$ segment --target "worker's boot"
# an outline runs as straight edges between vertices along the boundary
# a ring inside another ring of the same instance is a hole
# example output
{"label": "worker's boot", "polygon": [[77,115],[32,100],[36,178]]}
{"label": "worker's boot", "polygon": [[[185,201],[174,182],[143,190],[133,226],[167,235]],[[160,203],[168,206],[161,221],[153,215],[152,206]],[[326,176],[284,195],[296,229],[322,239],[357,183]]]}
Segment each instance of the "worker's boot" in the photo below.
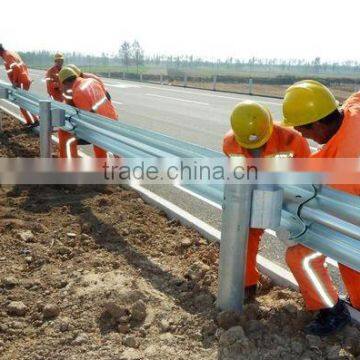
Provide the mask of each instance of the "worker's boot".
{"label": "worker's boot", "polygon": [[35,121],[34,123],[28,124],[27,124],[24,126],[25,128],[30,130],[31,129],[35,129],[33,128],[39,127],[40,124],[39,121]]}
{"label": "worker's boot", "polygon": [[351,317],[349,312],[343,300],[339,300],[337,304],[333,308],[323,309],[319,312],[315,319],[305,327],[305,332],[309,334],[320,336],[325,336],[340,330],[349,323],[351,322]]}

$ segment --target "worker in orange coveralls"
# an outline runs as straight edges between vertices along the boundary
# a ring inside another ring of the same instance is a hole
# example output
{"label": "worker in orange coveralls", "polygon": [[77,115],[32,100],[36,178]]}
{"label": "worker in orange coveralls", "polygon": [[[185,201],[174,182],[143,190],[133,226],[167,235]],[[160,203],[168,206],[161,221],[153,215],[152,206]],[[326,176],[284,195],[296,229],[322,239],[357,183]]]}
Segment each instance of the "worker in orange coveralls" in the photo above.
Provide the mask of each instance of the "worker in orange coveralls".
{"label": "worker in orange coveralls", "polygon": [[[306,140],[298,133],[292,130],[273,124],[273,120],[269,110],[256,102],[249,101],[245,101],[236,106],[231,116],[231,129],[225,136],[223,144],[223,152],[229,157],[233,157],[242,156],[248,158],[285,157],[307,158],[310,154],[310,149]],[[248,242],[247,263],[245,285],[245,295],[247,303],[255,298],[260,277],[257,267],[256,259],[258,252],[260,240],[264,230],[260,229],[250,229]]]}
{"label": "worker in orange coveralls", "polygon": [[[29,90],[30,88],[31,82],[28,69],[26,65],[22,60],[20,56],[16,53],[5,50],[2,44],[0,44],[0,56],[3,58],[6,71],[9,79],[11,83],[14,87],[23,89],[24,90]],[[21,112],[26,122],[29,127],[34,127],[39,125],[39,118],[28,111],[24,109],[20,109]]]}
{"label": "worker in orange coveralls", "polygon": [[[314,158],[360,158],[360,92],[352,95],[340,109],[334,96],[327,87],[318,82],[311,80],[307,80],[296,83],[287,90],[283,103],[284,125],[294,127],[306,138],[311,139],[322,145],[321,149],[310,157]],[[341,329],[352,320],[344,301],[340,300],[336,289],[332,282],[325,264],[325,256],[299,244],[288,249],[287,254],[287,262],[298,283],[306,304],[307,309],[311,311],[318,311],[317,317],[304,329],[309,333],[322,336],[327,335]],[[339,264],[339,269],[349,295],[353,307],[360,310],[360,273],[344,265]],[[360,195],[360,184],[340,184],[330,186],[338,190],[358,196]]]}
{"label": "worker in orange coveralls", "polygon": [[66,65],[75,71],[79,77],[86,79],[94,79],[99,82],[105,92],[108,99],[109,100],[111,100],[111,97],[105,86],[104,82],[101,79],[101,78],[96,75],[92,73],[84,73],[80,68],[73,64]]}
{"label": "worker in orange coveralls", "polygon": [[[74,70],[68,67],[64,67],[59,74],[59,78],[62,85],[63,95],[69,104],[80,109],[98,114],[116,121],[118,117],[116,110],[109,99],[107,99],[106,94],[99,82],[94,79],[84,79],[78,76]],[[78,157],[77,148],[77,140],[69,133],[60,129],[59,132],[59,145],[60,157]],[[106,158],[108,153],[94,144],[94,152],[96,158]]]}
{"label": "worker in orange coveralls", "polygon": [[63,97],[62,92],[60,81],[58,76],[63,66],[64,61],[64,57],[62,54],[58,53],[56,54],[55,55],[54,60],[55,64],[51,68],[47,70],[46,77],[47,91],[50,97],[55,100],[60,102],[64,101]]}

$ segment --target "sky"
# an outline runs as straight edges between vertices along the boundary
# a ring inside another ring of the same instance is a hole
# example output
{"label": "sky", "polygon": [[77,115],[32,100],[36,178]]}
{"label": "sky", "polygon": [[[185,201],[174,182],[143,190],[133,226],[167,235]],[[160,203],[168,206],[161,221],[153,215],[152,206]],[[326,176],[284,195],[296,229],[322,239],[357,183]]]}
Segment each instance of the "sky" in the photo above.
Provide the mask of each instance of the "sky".
{"label": "sky", "polygon": [[176,55],[186,54],[203,57],[213,60],[231,57],[245,59],[252,57],[271,58],[291,58],[312,59],[318,56],[323,60],[339,61],[348,60],[360,60],[360,48],[358,44],[360,0],[344,0],[340,2],[320,0],[248,0],[217,0],[103,0],[99,1],[71,0],[52,1],[36,0],[1,1],[0,40],[6,48],[14,50],[27,50],[76,51],[88,54],[116,53],[121,43],[125,40],[132,41],[137,38],[147,55],[155,54]]}

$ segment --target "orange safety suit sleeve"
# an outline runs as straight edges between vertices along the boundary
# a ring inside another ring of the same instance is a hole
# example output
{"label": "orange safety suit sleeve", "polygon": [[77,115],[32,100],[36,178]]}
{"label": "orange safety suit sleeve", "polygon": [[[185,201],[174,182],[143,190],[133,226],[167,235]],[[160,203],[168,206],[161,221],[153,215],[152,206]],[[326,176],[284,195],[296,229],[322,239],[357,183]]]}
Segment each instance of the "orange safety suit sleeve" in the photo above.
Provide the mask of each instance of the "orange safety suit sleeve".
{"label": "orange safety suit sleeve", "polygon": [[12,75],[13,70],[11,69],[10,68],[8,60],[6,56],[4,56],[4,64],[6,72],[10,82],[12,83],[13,82],[12,78],[13,80],[13,73]]}
{"label": "orange safety suit sleeve", "polygon": [[7,52],[5,52],[4,59],[5,69],[6,67],[8,77],[11,83],[14,84],[16,81],[17,83],[18,75],[19,75],[17,70],[15,69],[17,60],[11,53]]}
{"label": "orange safety suit sleeve", "polygon": [[93,107],[96,102],[96,95],[89,89],[90,85],[89,81],[86,88],[84,82],[86,80],[82,80],[79,84],[76,84],[73,88],[73,102],[75,107],[77,107],[82,110],[90,112],[94,112]]}
{"label": "orange safety suit sleeve", "polygon": [[22,70],[21,65],[16,62],[15,61],[12,65],[12,78],[14,83],[20,83],[20,78]]}
{"label": "orange safety suit sleeve", "polygon": [[308,158],[311,154],[311,152],[309,144],[307,140],[301,136],[294,138],[293,143],[292,141],[291,148],[293,149],[295,158]]}
{"label": "orange safety suit sleeve", "polygon": [[49,69],[46,73],[46,79],[45,77],[47,89],[48,94],[51,95],[53,90],[52,82],[51,69]]}
{"label": "orange safety suit sleeve", "polygon": [[46,79],[47,93],[55,100],[61,102],[64,100],[58,75],[58,71],[59,70],[54,67],[53,67],[47,71],[45,79]]}

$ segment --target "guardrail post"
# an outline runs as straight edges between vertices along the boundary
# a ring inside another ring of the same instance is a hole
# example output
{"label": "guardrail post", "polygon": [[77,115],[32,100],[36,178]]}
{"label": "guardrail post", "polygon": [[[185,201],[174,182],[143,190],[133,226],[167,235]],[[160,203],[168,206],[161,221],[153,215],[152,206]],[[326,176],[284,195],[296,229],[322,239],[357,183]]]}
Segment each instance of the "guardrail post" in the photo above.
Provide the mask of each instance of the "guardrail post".
{"label": "guardrail post", "polygon": [[160,84],[163,85],[163,76],[161,73],[160,78]]}
{"label": "guardrail post", "polygon": [[108,71],[108,78],[111,78],[111,73],[112,72]]}
{"label": "guardrail post", "polygon": [[126,76],[125,77],[125,72],[123,72],[122,75],[122,79],[125,80]]}
{"label": "guardrail post", "polygon": [[253,78],[249,79],[249,95],[253,95],[253,79],[251,79]]}
{"label": "guardrail post", "polygon": [[217,76],[218,75],[214,75],[213,80],[212,90],[215,91],[216,91]]}
{"label": "guardrail post", "polygon": [[225,188],[222,219],[222,231],[220,247],[219,282],[217,305],[220,310],[231,310],[242,311],[243,309],[245,286],[245,279],[246,259],[248,238],[251,215],[253,185],[249,184],[234,184],[226,183]]}
{"label": "guardrail post", "polygon": [[47,100],[39,101],[40,109],[40,158],[51,158],[51,134],[52,126],[51,117],[52,119],[51,112],[51,101]]}
{"label": "guardrail post", "polygon": [[183,85],[183,87],[187,87],[187,83],[188,77],[186,73],[184,76]]}
{"label": "guardrail post", "polygon": [[141,72],[140,77],[140,82],[143,82],[143,74]]}
{"label": "guardrail post", "polygon": [[0,99],[8,99],[9,97],[9,90],[5,88],[1,88],[0,86]]}

